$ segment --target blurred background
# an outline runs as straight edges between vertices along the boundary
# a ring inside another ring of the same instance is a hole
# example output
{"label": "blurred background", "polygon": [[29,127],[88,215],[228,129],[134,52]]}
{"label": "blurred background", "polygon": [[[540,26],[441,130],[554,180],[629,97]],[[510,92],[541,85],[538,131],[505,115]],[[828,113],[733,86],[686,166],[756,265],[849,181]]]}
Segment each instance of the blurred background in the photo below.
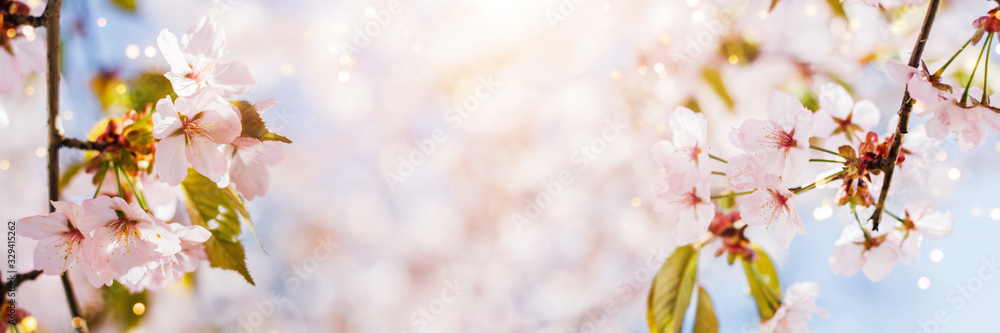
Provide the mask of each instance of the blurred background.
{"label": "blurred background", "polygon": [[[875,131],[887,134],[904,89],[885,75],[885,61],[906,62],[927,5],[886,10],[822,0],[783,1],[770,13],[768,0],[627,1],[509,0],[415,1],[83,0],[64,3],[64,71],[61,123],[69,137],[85,137],[97,120],[121,110],[102,106],[96,76],[128,80],[145,72],[164,73],[169,69],[155,44],[161,28],[179,35],[207,15],[223,23],[228,41],[226,60],[243,62],[253,70],[258,84],[243,99],[278,98],[279,104],[263,115],[272,130],[293,140],[282,162],[270,168],[270,191],[249,204],[263,250],[244,232],[248,266],[257,286],[248,285],[237,273],[204,267],[188,280],[137,301],[108,299],[75,275],[76,292],[86,313],[107,310],[112,316],[90,324],[95,331],[119,331],[123,320],[136,332],[646,332],[645,300],[653,275],[673,249],[673,218],[653,212],[654,183],[661,172],[648,151],[656,141],[670,138],[668,115],[681,104],[701,112],[708,118],[712,154],[728,157],[738,153],[728,140],[729,130],[750,118],[765,118],[768,93],[774,89],[789,90],[815,111],[819,86],[830,81],[846,85],[856,100],[871,99],[882,109],[882,121]],[[1000,172],[1000,140],[992,133],[977,151],[963,154],[952,137],[931,157],[931,182],[890,198],[890,207],[901,207],[907,198],[931,198],[956,217],[955,234],[940,240],[924,239],[918,264],[898,263],[888,278],[875,284],[862,275],[835,276],[826,263],[842,227],[854,223],[847,208],[832,206],[835,188],[812,191],[800,198],[797,206],[810,235],[796,237],[789,250],[781,250],[763,229],[749,233],[775,259],[783,289],[794,282],[816,281],[822,291],[816,303],[831,315],[810,321],[815,332],[983,332],[1000,325]],[[10,125],[0,131],[0,216],[5,221],[46,212],[44,75],[34,75],[1,98]],[[723,332],[758,332],[759,320],[741,268],[706,254],[700,260],[698,281],[712,296]],[[972,21],[996,6],[990,1],[944,1],[924,56],[934,70],[973,34]],[[68,332],[70,319],[58,277],[44,276],[19,288],[18,300],[38,321],[41,332]],[[33,240],[19,239],[20,271],[30,271]],[[966,51],[951,68],[969,73],[977,51]],[[66,165],[83,155],[63,150]],[[1000,87],[1000,71],[989,75],[992,87]],[[27,1],[39,12],[45,3]]]}

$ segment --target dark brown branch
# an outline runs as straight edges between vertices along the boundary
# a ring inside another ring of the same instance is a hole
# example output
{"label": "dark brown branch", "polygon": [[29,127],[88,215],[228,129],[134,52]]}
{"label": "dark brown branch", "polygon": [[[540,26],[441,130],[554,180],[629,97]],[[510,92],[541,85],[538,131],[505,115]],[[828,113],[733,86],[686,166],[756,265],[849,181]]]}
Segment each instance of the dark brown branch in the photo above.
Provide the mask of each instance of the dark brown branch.
{"label": "dark brown branch", "polygon": [[[904,95],[900,108],[898,112],[899,118],[896,130],[894,134],[893,141],[885,167],[885,175],[878,201],[871,219],[873,223],[873,231],[877,231],[883,213],[885,202],[890,186],[893,174],[899,154],[904,134],[908,133],[908,127],[909,117],[913,106],[913,102],[907,89],[904,93]],[[919,68],[921,57],[934,21],[941,0],[931,0],[925,16],[924,22],[908,63],[909,67]]]}
{"label": "dark brown branch", "polygon": [[78,139],[62,137],[60,142],[60,146],[69,148],[73,148],[81,150],[87,150],[102,151],[111,145],[105,142],[87,141],[83,141]]}
{"label": "dark brown branch", "polygon": [[13,24],[14,26],[26,25],[34,27],[39,27],[43,26],[45,19],[44,15],[39,17],[39,16],[22,15],[5,12],[3,12],[3,18],[4,22]]}
{"label": "dark brown branch", "polygon": [[34,280],[44,272],[40,270],[35,270],[27,273],[17,274],[15,278],[8,281],[4,283],[4,291],[5,293],[16,289],[22,282],[27,281]]}
{"label": "dark brown branch", "polygon": [[[60,24],[61,0],[48,0],[47,4],[41,19],[41,24],[46,30],[47,56],[47,88],[48,110],[48,134],[49,132],[47,171],[48,185],[48,197],[50,202],[59,200],[59,151],[63,139],[57,128],[56,120],[59,114],[60,53]],[[71,315],[75,318],[83,318],[69,278],[67,274],[62,274],[61,278]],[[76,328],[77,332],[84,332],[85,325]],[[50,205],[50,212],[54,211],[54,207]]]}

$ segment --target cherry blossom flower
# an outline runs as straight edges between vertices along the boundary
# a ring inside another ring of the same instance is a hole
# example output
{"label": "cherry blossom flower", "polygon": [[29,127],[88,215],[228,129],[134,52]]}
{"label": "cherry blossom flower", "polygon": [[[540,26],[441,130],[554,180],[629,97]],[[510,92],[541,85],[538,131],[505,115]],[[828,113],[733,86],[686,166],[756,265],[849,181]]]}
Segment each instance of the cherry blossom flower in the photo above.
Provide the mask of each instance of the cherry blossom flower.
{"label": "cherry blossom flower", "polygon": [[982,116],[984,121],[992,128],[995,133],[1000,133],[1000,91],[989,96],[989,107],[984,111]]}
{"label": "cherry blossom flower", "polygon": [[249,200],[253,200],[256,196],[263,196],[267,192],[269,185],[269,174],[266,167],[277,164],[284,158],[282,143],[272,142],[262,142],[252,138],[236,138],[232,144],[226,146],[225,154],[231,157],[229,173],[230,180],[238,191]]}
{"label": "cherry blossom flower", "polygon": [[779,245],[787,249],[796,234],[806,235],[807,233],[794,206],[793,193],[787,189],[779,178],[773,175],[768,175],[756,186],[756,190],[741,201],[739,207],[741,217],[747,225],[756,226],[775,227],[775,238]]}
{"label": "cherry blossom flower", "polygon": [[[888,74],[894,81],[904,84],[911,98],[929,105],[942,101],[947,100],[948,86],[936,82],[932,82],[929,75],[926,70],[922,70],[898,63],[892,61],[888,61],[885,66]],[[915,110],[914,113],[921,114],[920,110]]]}
{"label": "cherry blossom flower", "polygon": [[953,231],[955,222],[954,217],[950,212],[944,212],[932,210],[926,207],[922,207],[912,204],[906,207],[903,218],[903,230],[899,231],[904,233],[901,245],[903,260],[909,264],[911,257],[919,261],[920,253],[920,245],[924,236],[935,239],[939,239],[949,236]]}
{"label": "cherry blossom flower", "polygon": [[856,225],[847,225],[842,231],[840,238],[835,242],[833,251],[829,260],[830,267],[836,274],[848,276],[855,274],[860,270],[864,271],[865,276],[874,282],[882,281],[890,272],[896,261],[900,259],[902,251],[900,247],[902,239],[899,233],[891,228],[884,228],[865,237],[865,232]]}
{"label": "cherry blossom flower", "polygon": [[771,170],[787,181],[794,181],[802,172],[810,157],[809,139],[812,134],[812,112],[804,107],[793,95],[777,90],[771,93],[768,108],[769,120],[747,120],[732,134],[733,144],[754,155],[763,169]]}
{"label": "cherry blossom flower", "polygon": [[791,285],[787,288],[782,300],[782,304],[775,312],[773,316],[766,321],[762,323],[761,332],[772,333],[793,333],[810,332],[807,325],[814,314],[824,317],[828,315],[823,309],[816,306],[815,302],[816,298],[819,294],[819,289],[817,284],[813,282],[798,282]]}
{"label": "cherry blossom flower", "polygon": [[207,260],[204,243],[212,236],[208,230],[200,226],[187,226],[177,223],[169,223],[170,230],[175,233],[180,240],[181,250],[167,259],[162,260],[156,268],[150,270],[137,281],[133,283],[124,283],[124,286],[132,292],[137,293],[147,289],[156,290],[161,289],[167,285],[183,278],[186,273],[194,272],[197,268],[200,260]]}
{"label": "cherry blossom flower", "polygon": [[707,165],[708,156],[707,135],[707,123],[704,116],[684,107],[679,107],[670,115],[670,126],[673,133],[671,141],[661,141],[653,146],[652,153],[655,161],[663,167],[669,183],[680,183],[679,178],[696,178],[711,172]]}
{"label": "cherry blossom flower", "polygon": [[856,103],[842,86],[831,83],[821,87],[820,100],[820,109],[814,114],[813,130],[815,136],[828,139],[828,146],[837,147],[858,141],[863,141],[865,133],[878,124],[880,116],[880,112],[873,102],[867,100],[863,100]]}
{"label": "cherry blossom flower", "polygon": [[[230,144],[225,146],[224,154],[230,158],[229,166],[229,180],[241,194],[249,200],[253,199],[258,196],[263,196],[267,192],[269,185],[269,174],[266,167],[277,164],[284,158],[283,148],[282,144],[270,141],[265,142],[249,137],[238,137]],[[274,98],[255,102],[253,107],[262,114],[278,102]]]}
{"label": "cherry blossom flower", "polygon": [[984,141],[987,134],[987,123],[983,118],[984,113],[993,111],[985,107],[976,105],[968,106],[961,106],[959,100],[962,93],[956,92],[951,99],[933,104],[927,108],[927,112],[934,115],[925,124],[927,135],[932,138],[942,140],[953,134],[957,134],[960,149],[966,152],[970,152],[979,146]]}
{"label": "cherry blossom flower", "polygon": [[181,251],[181,243],[176,234],[162,221],[148,214],[136,203],[128,203],[120,197],[97,196],[97,198],[84,201],[82,207],[83,211],[79,223],[80,231],[92,238],[88,248],[90,265],[101,274],[109,273],[123,283],[134,283],[159,262]]}
{"label": "cherry blossom flower", "polygon": [[217,183],[228,170],[228,164],[225,156],[218,146],[231,143],[240,133],[241,125],[234,106],[219,99],[215,89],[205,88],[188,97],[178,97],[175,102],[171,102],[169,97],[162,99],[157,103],[156,111],[152,116],[154,126],[153,133],[154,137],[160,140],[156,150],[154,166],[161,179],[170,185],[177,185],[186,178],[188,162],[199,173]]}
{"label": "cherry blossom flower", "polygon": [[32,216],[19,219],[17,223],[21,226],[18,230],[19,234],[39,241],[34,252],[34,264],[37,269],[42,269],[46,275],[59,275],[73,267],[80,267],[87,277],[89,282],[96,287],[108,283],[113,279],[109,276],[101,276],[91,268],[86,259],[85,253],[89,240],[77,225],[81,211],[81,207],[74,203],[62,201],[53,201],[52,204],[56,211],[47,215]]}
{"label": "cherry blossom flower", "polygon": [[742,154],[729,159],[726,164],[726,175],[729,180],[731,186],[736,190],[746,190],[753,189],[756,184],[763,180],[770,170],[763,169],[757,160],[753,155],[747,154]]}
{"label": "cherry blossom flower", "polygon": [[670,183],[666,180],[662,180],[665,184],[659,187],[657,199],[654,203],[654,208],[661,213],[678,217],[678,222],[674,236],[676,241],[683,244],[691,243],[706,232],[715,215],[715,206],[710,197],[710,187],[708,174],[697,178],[677,178],[678,183]]}
{"label": "cherry blossom flower", "polygon": [[188,30],[179,41],[175,35],[166,29],[162,30],[158,37],[157,41],[160,51],[172,69],[164,75],[171,81],[174,90],[180,96],[189,96],[199,89],[206,86],[218,88],[222,97],[228,99],[234,98],[246,91],[256,83],[250,69],[240,62],[221,62],[220,60],[225,54],[224,48],[226,43],[224,29],[217,22],[205,16],[199,23]]}

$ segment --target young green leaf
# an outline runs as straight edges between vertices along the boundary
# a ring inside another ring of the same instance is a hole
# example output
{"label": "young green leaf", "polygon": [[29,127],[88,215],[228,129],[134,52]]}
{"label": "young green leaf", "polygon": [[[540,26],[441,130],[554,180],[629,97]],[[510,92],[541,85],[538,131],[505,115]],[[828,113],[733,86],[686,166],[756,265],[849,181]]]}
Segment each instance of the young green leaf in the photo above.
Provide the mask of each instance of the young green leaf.
{"label": "young green leaf", "polygon": [[[186,196],[186,201],[189,214],[193,223],[206,228],[212,233],[213,237],[206,242],[206,250],[210,264],[214,267],[233,270],[241,273],[248,282],[254,283],[246,267],[244,251],[241,243],[237,238],[241,230],[238,216],[242,214],[252,228],[245,205],[231,188],[220,189],[215,183],[192,169],[189,169],[187,178],[180,184]],[[217,222],[215,228],[211,228],[208,223],[213,220]]]}
{"label": "young green leaf", "polygon": [[101,297],[104,301],[103,310],[96,313],[94,318],[90,318],[87,322],[108,322],[119,325],[116,330],[125,331],[130,330],[138,326],[141,322],[143,317],[135,313],[136,304],[142,304],[143,311],[149,310],[145,308],[150,305],[148,302],[148,291],[133,294],[129,292],[127,288],[116,281],[110,286],[104,286],[100,289]]}
{"label": "young green leaf", "polygon": [[765,252],[754,244],[754,249],[758,254],[757,260],[750,262],[743,260],[743,264],[751,294],[755,299],[758,309],[759,315],[762,321],[771,318],[776,310],[781,305],[781,297],[780,284],[772,262]]}
{"label": "young green leaf", "polygon": [[716,333],[719,331],[717,319],[712,302],[707,292],[700,286],[698,286],[698,294],[696,312],[693,333]]}
{"label": "young green leaf", "polygon": [[696,280],[697,252],[689,245],[677,249],[666,261],[655,277],[647,301],[647,322],[652,333],[673,333],[681,330],[685,312],[689,304]]}
{"label": "young green leaf", "polygon": [[240,110],[242,125],[242,131],[240,137],[244,137],[253,138],[262,141],[277,141],[290,144],[292,141],[283,136],[272,133],[267,128],[257,109],[252,103],[245,101],[236,101],[232,103]]}
{"label": "young green leaf", "polygon": [[734,103],[722,79],[720,73],[716,70],[711,68],[707,68],[702,71],[702,76],[712,89],[726,105],[730,110],[734,107]]}

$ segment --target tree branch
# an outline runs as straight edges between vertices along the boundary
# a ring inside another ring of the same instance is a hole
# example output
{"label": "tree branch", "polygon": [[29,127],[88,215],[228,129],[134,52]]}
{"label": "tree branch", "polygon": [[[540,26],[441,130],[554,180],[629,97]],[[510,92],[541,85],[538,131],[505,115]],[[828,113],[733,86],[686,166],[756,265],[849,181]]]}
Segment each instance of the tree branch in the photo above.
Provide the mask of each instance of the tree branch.
{"label": "tree branch", "polygon": [[78,139],[62,137],[60,141],[60,146],[69,148],[73,148],[81,150],[87,150],[102,151],[111,145],[105,142],[89,141],[83,141]]}
{"label": "tree branch", "polygon": [[4,11],[2,14],[4,22],[13,24],[14,26],[26,25],[34,27],[39,27],[43,26],[45,19],[44,15],[42,16],[38,16],[22,15],[10,13]]}
{"label": "tree branch", "polygon": [[[898,112],[899,118],[888,158],[884,167],[885,175],[878,201],[875,207],[875,211],[871,217],[873,224],[873,231],[877,231],[884,208],[886,197],[887,197],[896,163],[901,147],[903,137],[908,131],[908,127],[909,117],[913,106],[913,102],[907,89],[904,93],[904,95],[900,108]],[[914,68],[919,68],[921,56],[925,46],[941,0],[932,0],[927,10],[920,33],[912,52],[908,65]]]}
{"label": "tree branch", "polygon": [[[59,200],[59,151],[63,139],[57,128],[56,123],[59,113],[60,54],[60,16],[62,0],[48,0],[45,10],[40,20],[42,25],[46,30],[47,56],[47,88],[48,110],[48,134],[49,132],[47,171],[48,185],[48,198],[50,202]],[[61,278],[71,315],[75,318],[83,318],[70,281],[68,274],[62,274]],[[76,332],[84,332],[85,325],[76,328]],[[54,212],[54,207],[50,205],[50,212]]]}
{"label": "tree branch", "polygon": [[4,293],[16,289],[22,282],[27,281],[34,280],[44,272],[40,270],[35,270],[27,273],[17,274],[15,278],[4,283]]}

